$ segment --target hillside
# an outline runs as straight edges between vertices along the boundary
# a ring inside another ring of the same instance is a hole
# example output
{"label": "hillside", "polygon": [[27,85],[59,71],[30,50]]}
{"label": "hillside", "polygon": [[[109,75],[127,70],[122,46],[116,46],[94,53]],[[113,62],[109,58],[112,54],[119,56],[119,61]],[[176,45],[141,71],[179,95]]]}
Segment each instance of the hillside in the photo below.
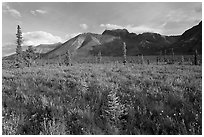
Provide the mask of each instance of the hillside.
{"label": "hillside", "polygon": [[67,50],[69,50],[73,56],[77,57],[82,56],[89,56],[90,54],[91,49],[92,51],[93,46],[97,45],[101,45],[105,43],[107,43],[112,41],[117,38],[113,36],[104,36],[99,34],[87,33],[83,33],[85,34],[81,34],[73,38],[62,44],[62,45],[47,53],[42,57],[47,58],[52,58],[56,57],[60,55],[64,55],[65,54]]}
{"label": "hillside", "polygon": [[198,53],[202,54],[202,20],[199,24],[187,30],[182,34],[178,40],[178,41],[173,44],[172,44],[170,48],[174,48],[174,51],[178,54],[193,54],[193,53],[197,48]]}
{"label": "hillside", "polygon": [[[62,44],[61,43],[51,44],[42,44],[36,47],[36,53],[43,53],[43,58],[55,58],[59,56],[63,56],[68,49],[74,58],[93,56],[97,55],[100,51],[102,54],[102,56],[121,56],[122,52],[123,42],[125,42],[127,46],[127,56],[136,56],[141,54],[146,55],[159,55],[162,50],[162,54],[166,50],[167,54],[170,54],[172,47],[174,50],[175,54],[183,55],[188,54],[193,54],[196,48],[199,53],[202,53],[202,20],[199,24],[185,31],[182,35],[174,36],[167,36],[156,33],[152,33],[148,32],[140,34],[130,33],[125,29],[105,30],[102,34],[86,33],[81,34],[69,40]],[[10,57],[6,57],[7,59]]]}
{"label": "hillside", "polygon": [[[177,40],[179,36],[163,36],[159,34],[155,33],[149,33],[149,32],[137,35],[138,34],[132,33],[130,33],[126,30],[124,29],[120,31],[118,30],[106,30],[101,34],[104,35],[112,35],[120,37],[120,38],[122,42],[119,42],[118,44],[118,48],[119,46],[122,51],[122,46],[123,42],[125,42],[127,46],[127,55],[132,56],[138,55],[139,54],[148,55],[152,55],[159,54],[160,50],[162,50],[166,48]],[[121,51],[118,53],[114,53],[112,54],[121,55]],[[115,50],[111,51],[114,52],[115,52]],[[106,43],[105,48],[107,45]],[[106,52],[105,50],[104,53]]]}
{"label": "hillside", "polygon": [[35,47],[34,46],[36,53],[46,53],[54,49],[62,44],[63,43],[58,42],[60,43],[48,44],[41,44]]}
{"label": "hillside", "polygon": [[125,42],[127,46],[127,55],[132,56],[140,54],[149,55],[151,55],[158,54],[160,50],[166,47],[167,47],[178,39],[178,36],[163,36],[159,34],[155,33],[145,33],[137,35],[138,34],[133,33],[129,33],[126,29],[120,30],[121,29],[118,29],[114,30],[105,30],[102,34],[98,34],[88,33],[81,34],[69,40],[51,51],[46,53],[43,58],[54,58],[65,54],[68,49],[74,57],[84,57],[96,55],[101,51],[102,55],[105,56],[121,56],[122,52],[123,42]]}

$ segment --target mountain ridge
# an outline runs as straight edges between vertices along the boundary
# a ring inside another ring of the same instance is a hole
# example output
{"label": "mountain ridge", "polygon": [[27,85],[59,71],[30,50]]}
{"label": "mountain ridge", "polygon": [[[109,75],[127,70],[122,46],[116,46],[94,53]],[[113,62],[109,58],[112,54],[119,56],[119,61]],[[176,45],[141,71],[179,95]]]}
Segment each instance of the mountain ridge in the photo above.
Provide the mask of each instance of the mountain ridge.
{"label": "mountain ridge", "polygon": [[[47,50],[47,52],[43,52],[42,58],[54,58],[60,56],[64,56],[67,50],[69,50],[73,57],[77,57],[96,56],[100,51],[102,54],[102,56],[122,56],[122,52],[123,42],[125,42],[127,46],[127,56],[134,56],[142,54],[145,55],[158,55],[162,52],[167,51],[168,55],[173,47],[175,54],[192,54],[195,49],[199,50],[199,53],[202,53],[202,20],[199,24],[192,27],[182,33],[184,34],[173,36],[169,36],[158,34],[160,33],[145,32],[141,34],[131,33],[126,29],[122,29],[104,30],[102,34],[91,33],[89,32],[80,34],[70,39],[63,43],[54,44],[50,44],[51,47],[47,47],[50,45],[44,45],[45,51]],[[37,46],[36,49],[44,48],[42,43],[41,45]]]}

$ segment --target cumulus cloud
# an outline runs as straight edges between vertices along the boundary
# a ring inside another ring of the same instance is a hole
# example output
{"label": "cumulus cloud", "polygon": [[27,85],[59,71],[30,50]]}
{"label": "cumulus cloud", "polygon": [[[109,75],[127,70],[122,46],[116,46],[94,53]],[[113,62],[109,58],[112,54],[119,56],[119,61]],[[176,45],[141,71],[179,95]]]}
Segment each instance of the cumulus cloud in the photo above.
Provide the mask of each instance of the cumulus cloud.
{"label": "cumulus cloud", "polygon": [[3,3],[2,7],[3,5],[3,9],[2,9],[4,13],[8,13],[14,17],[17,18],[21,17],[21,13],[17,10],[10,7],[7,3]]}
{"label": "cumulus cloud", "polygon": [[137,33],[149,32],[162,33],[162,29],[158,28],[154,28],[147,26],[144,25],[136,26],[131,25],[123,26],[112,24],[100,24],[100,28],[101,27],[108,29],[126,29],[130,32],[133,32],[139,34]]}
{"label": "cumulus cloud", "polygon": [[36,9],[38,10],[32,10],[31,11],[30,10],[31,14],[35,15],[40,14],[46,14],[48,12],[45,10]]}
{"label": "cumulus cloud", "polygon": [[113,24],[100,24],[100,27],[103,27],[109,29],[123,29],[125,27]]}
{"label": "cumulus cloud", "polygon": [[88,29],[88,25],[86,24],[80,24],[80,27],[85,30]]}
{"label": "cumulus cloud", "polygon": [[62,42],[62,40],[59,36],[55,36],[50,33],[42,31],[36,31],[32,32],[27,32],[22,34],[24,39],[23,45],[31,45],[36,46],[40,44],[51,44],[59,42]]}

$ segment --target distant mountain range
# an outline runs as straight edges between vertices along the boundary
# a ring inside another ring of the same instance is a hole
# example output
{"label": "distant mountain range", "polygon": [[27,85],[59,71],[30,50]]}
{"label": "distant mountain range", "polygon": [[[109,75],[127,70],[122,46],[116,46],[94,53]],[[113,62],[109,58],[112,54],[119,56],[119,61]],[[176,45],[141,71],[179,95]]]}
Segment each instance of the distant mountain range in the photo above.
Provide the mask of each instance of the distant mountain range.
{"label": "distant mountain range", "polygon": [[175,54],[193,54],[196,48],[201,55],[202,53],[202,20],[199,24],[185,31],[182,35],[172,36],[166,36],[155,33],[146,32],[138,35],[134,33],[130,33],[125,29],[105,30],[102,34],[86,33],[81,34],[69,40],[64,43],[48,44],[42,44],[36,47],[35,46],[36,52],[41,53],[43,58],[54,58],[65,55],[66,51],[69,50],[73,57],[81,57],[94,56],[101,52],[103,56],[122,56],[123,42],[125,42],[127,46],[127,56],[134,56],[142,54],[145,55],[158,55],[162,52],[166,51],[168,55],[173,47]]}
{"label": "distant mountain range", "polygon": [[62,44],[63,43],[58,42],[60,43],[48,44],[41,44],[35,47],[35,52],[43,54],[44,53],[46,53],[54,49]]}

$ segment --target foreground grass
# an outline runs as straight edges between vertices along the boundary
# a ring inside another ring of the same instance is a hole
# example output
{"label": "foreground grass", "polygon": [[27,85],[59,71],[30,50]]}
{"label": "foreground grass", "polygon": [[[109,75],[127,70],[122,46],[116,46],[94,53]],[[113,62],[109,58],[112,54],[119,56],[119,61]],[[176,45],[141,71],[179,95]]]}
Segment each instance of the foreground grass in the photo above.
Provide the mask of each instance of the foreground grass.
{"label": "foreground grass", "polygon": [[40,134],[44,135],[63,134],[202,134],[202,94],[201,85],[202,77],[201,73],[202,71],[201,66],[185,66],[165,65],[161,66],[151,65],[139,65],[129,64],[125,66],[118,64],[106,64],[100,65],[82,64],[69,67],[62,66],[60,67],[52,66],[27,68],[23,69],[3,70],[2,87],[3,105],[2,109],[3,119],[3,134]]}

